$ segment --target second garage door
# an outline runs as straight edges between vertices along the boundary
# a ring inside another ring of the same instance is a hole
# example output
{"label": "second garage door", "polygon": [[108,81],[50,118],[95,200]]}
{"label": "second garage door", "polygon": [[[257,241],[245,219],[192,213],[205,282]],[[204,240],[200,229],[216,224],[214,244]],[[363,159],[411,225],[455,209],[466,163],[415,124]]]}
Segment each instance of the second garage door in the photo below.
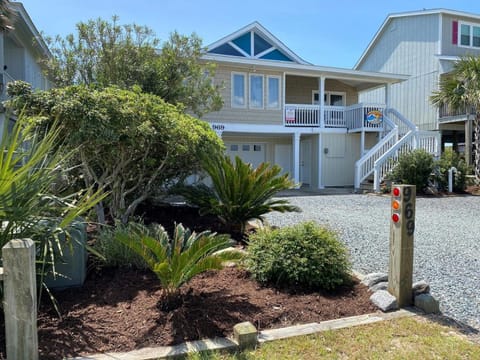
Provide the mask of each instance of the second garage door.
{"label": "second garage door", "polygon": [[235,156],[238,156],[245,162],[252,164],[253,167],[257,167],[260,163],[265,162],[265,143],[231,143],[226,143],[226,153],[234,160]]}

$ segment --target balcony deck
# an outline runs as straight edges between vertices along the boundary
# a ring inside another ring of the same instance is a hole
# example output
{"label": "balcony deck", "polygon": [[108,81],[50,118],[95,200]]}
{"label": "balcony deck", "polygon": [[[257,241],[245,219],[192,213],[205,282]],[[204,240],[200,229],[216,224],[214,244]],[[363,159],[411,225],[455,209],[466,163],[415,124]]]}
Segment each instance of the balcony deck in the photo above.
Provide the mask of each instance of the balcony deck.
{"label": "balcony deck", "polygon": [[[376,132],[383,131],[383,112],[386,105],[376,104],[357,104],[349,106],[323,106],[323,120],[321,117],[321,107],[318,105],[296,104],[285,104],[284,109],[284,125],[287,127],[311,127],[334,128],[347,128],[350,132],[361,131],[371,131]],[[373,120],[367,116],[375,112],[381,116]]]}

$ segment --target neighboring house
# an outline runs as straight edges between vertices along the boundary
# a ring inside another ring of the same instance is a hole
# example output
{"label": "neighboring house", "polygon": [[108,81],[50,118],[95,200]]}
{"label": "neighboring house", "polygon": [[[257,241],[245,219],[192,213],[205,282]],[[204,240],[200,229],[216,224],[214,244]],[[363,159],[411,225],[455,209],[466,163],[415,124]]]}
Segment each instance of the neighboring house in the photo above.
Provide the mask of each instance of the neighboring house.
{"label": "neighboring house", "polygon": [[[480,55],[480,15],[444,9],[434,9],[393,14],[387,17],[354,67],[355,70],[366,71],[392,72],[410,75],[407,81],[392,85],[389,96],[391,105],[416,124],[422,130],[439,130],[442,137],[442,144],[451,143],[456,150],[461,150],[460,144],[466,143],[467,152],[471,147],[471,121],[467,121],[466,111],[454,112],[445,107],[439,109],[430,103],[432,92],[438,89],[440,79],[451,71],[454,61],[465,55]],[[385,96],[379,90],[362,94],[360,99],[370,101]]]}
{"label": "neighboring house", "polygon": [[[52,56],[44,41],[21,3],[13,2],[10,5],[17,15],[13,22],[14,29],[7,32],[0,32],[0,101],[6,100],[6,83],[16,80],[22,80],[32,84],[33,88],[38,89],[47,89],[51,87],[51,84],[45,76],[39,63],[38,59]],[[0,114],[0,134],[1,134],[5,117],[3,110]]]}
{"label": "neighboring house", "polygon": [[424,147],[433,152],[437,152],[435,135],[416,132],[413,124],[403,117],[390,106],[389,90],[383,92],[387,95],[373,103],[359,103],[359,92],[371,89],[388,89],[409,78],[405,75],[345,69],[312,65],[295,54],[257,21],[210,45],[203,60],[217,63],[215,82],[223,85],[224,106],[220,111],[207,114],[205,118],[223,139],[228,153],[232,156],[238,155],[244,160],[255,165],[265,161],[279,165],[298,183],[315,188],[350,186],[360,187],[360,183],[375,172],[377,191],[380,181],[400,152],[417,147]]}

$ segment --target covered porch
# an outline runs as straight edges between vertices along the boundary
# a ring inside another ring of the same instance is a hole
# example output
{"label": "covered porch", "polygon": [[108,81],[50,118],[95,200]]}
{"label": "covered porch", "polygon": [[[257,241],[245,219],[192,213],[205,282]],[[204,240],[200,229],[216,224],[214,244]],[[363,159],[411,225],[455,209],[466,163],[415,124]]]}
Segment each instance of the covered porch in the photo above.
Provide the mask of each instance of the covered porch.
{"label": "covered porch", "polygon": [[[353,76],[349,74],[336,74],[323,73],[316,76],[284,73],[284,82],[283,126],[288,127],[303,127],[336,128],[346,129],[350,132],[384,132],[383,113],[388,106],[391,83],[387,81],[362,77],[357,74]],[[359,95],[362,90],[375,88],[384,88],[384,103],[359,103]]]}

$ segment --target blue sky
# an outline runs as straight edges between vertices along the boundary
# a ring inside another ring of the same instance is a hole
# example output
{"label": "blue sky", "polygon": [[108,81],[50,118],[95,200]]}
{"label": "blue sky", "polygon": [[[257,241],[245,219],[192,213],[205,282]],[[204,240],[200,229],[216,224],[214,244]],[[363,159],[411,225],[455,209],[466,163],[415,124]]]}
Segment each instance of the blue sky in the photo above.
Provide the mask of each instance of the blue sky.
{"label": "blue sky", "polygon": [[122,24],[136,23],[152,28],[160,39],[165,40],[174,29],[183,34],[197,33],[207,45],[229,34],[254,21],[258,21],[302,58],[317,65],[352,68],[389,13],[401,12],[437,8],[444,8],[480,14],[480,1],[472,0],[438,1],[424,0],[339,0],[335,1],[315,0],[245,0],[239,1],[219,0],[53,0],[23,0],[23,4],[39,31],[51,36],[58,34],[64,36],[75,31],[75,23],[99,17],[109,20],[112,15],[118,15]]}

